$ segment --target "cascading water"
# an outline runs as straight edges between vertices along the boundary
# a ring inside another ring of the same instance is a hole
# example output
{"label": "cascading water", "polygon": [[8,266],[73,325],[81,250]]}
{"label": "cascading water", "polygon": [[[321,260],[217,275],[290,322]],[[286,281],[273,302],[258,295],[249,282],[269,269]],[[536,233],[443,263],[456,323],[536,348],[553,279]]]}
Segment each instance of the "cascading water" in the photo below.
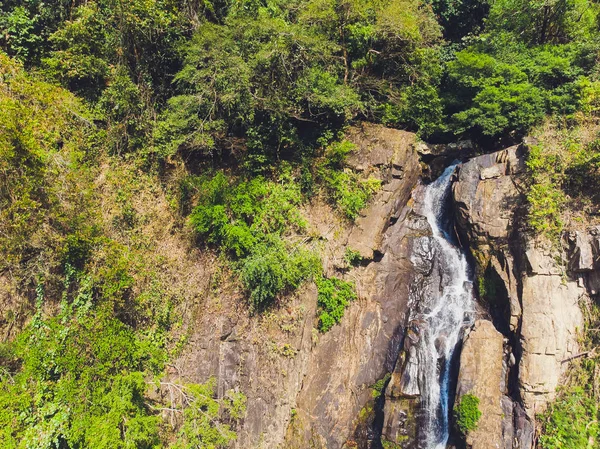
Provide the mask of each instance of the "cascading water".
{"label": "cascading water", "polygon": [[472,323],[474,306],[469,266],[463,252],[454,242],[451,229],[452,221],[448,219],[447,205],[451,186],[451,177],[456,168],[456,164],[448,167],[438,179],[426,187],[423,206],[423,212],[432,230],[432,243],[435,250],[434,263],[440,274],[440,293],[423,299],[417,319],[423,323],[420,343],[417,351],[421,397],[421,406],[424,413],[423,434],[425,438],[424,445],[426,449],[442,449],[446,447],[449,434],[449,410],[451,365],[454,353],[465,329]]}

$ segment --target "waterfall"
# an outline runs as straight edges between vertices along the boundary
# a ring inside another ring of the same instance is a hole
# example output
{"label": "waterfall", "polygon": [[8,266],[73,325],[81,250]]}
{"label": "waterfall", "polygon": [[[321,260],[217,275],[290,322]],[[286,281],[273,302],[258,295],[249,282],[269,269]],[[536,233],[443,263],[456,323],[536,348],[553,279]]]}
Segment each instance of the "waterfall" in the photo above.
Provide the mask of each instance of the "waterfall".
{"label": "waterfall", "polygon": [[424,323],[421,339],[417,354],[420,372],[419,377],[422,409],[424,413],[423,432],[425,449],[442,449],[446,447],[449,432],[450,379],[453,356],[464,331],[473,321],[474,302],[469,267],[465,256],[459,246],[455,244],[452,229],[452,220],[447,211],[449,195],[451,190],[451,177],[455,170],[457,163],[446,169],[438,179],[426,187],[423,206],[423,212],[432,230],[432,244],[435,249],[434,266],[440,274],[440,283],[439,294],[428,295],[420,305],[418,319]]}

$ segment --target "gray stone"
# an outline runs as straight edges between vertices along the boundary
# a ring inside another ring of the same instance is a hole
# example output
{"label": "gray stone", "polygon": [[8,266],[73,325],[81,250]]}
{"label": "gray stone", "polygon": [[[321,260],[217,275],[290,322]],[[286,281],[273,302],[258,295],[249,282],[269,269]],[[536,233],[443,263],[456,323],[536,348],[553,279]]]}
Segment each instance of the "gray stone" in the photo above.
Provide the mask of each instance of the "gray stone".
{"label": "gray stone", "polygon": [[503,382],[503,336],[494,327],[490,321],[478,320],[469,334],[465,337],[460,359],[460,367],[457,386],[456,401],[460,402],[462,396],[466,394],[472,394],[479,398],[479,408],[482,413],[475,430],[469,432],[467,436],[467,443],[471,449],[500,449],[504,447],[504,441],[502,425],[503,421],[503,413],[502,402],[503,392],[501,386]]}

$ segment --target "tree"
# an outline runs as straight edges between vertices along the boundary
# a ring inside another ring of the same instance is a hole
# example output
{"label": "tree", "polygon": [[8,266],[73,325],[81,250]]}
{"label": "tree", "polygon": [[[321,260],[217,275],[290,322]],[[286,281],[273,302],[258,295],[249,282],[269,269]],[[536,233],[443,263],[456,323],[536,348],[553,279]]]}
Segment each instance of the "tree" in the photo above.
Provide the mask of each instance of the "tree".
{"label": "tree", "polygon": [[595,27],[595,7],[586,0],[496,0],[492,4],[488,20],[489,29],[512,32],[517,38],[531,44],[562,43],[572,40],[575,36],[587,33],[591,27]]}

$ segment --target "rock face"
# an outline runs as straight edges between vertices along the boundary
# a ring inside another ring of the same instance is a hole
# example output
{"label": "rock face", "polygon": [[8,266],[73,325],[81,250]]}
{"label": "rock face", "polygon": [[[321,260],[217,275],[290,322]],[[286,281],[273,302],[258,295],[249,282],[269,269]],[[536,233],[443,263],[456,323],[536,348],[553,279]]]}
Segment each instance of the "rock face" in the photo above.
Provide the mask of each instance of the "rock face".
{"label": "rock face", "polygon": [[397,215],[410,197],[411,190],[416,184],[420,174],[419,160],[415,152],[415,146],[416,138],[414,134],[364,123],[360,128],[352,128],[348,135],[349,140],[356,144],[361,150],[349,156],[348,165],[354,169],[368,174],[373,173],[382,178],[383,187],[376,200],[371,203],[356,221],[348,239],[348,246],[354,250],[359,251],[362,257],[369,259],[373,258],[374,252],[381,251],[385,231],[389,226],[391,217],[397,219]]}
{"label": "rock face", "polygon": [[499,152],[483,155],[472,159],[459,167],[458,176],[453,189],[458,221],[461,228],[468,229],[470,241],[479,245],[484,245],[494,239],[506,239],[510,233],[513,222],[513,215],[520,199],[520,194],[517,188],[518,178],[514,177],[524,171],[523,147],[512,147]]}
{"label": "rock face", "polygon": [[[500,364],[506,367],[505,379],[494,400],[494,407],[488,412],[497,419],[499,410],[503,410],[502,426],[489,427],[484,413],[486,432],[475,431],[466,441],[473,447],[515,447],[527,449],[532,446],[533,421],[536,414],[542,412],[552,399],[568,364],[562,362],[577,351],[577,334],[584,324],[579,305],[580,300],[588,294],[595,294],[597,241],[594,230],[569,234],[567,253],[571,255],[567,271],[556,262],[560,260],[557,250],[544,246],[539,238],[522,232],[524,199],[521,192],[526,147],[516,146],[502,151],[474,158],[460,166],[453,190],[460,236],[469,246],[476,262],[480,293],[489,323],[502,333],[508,343],[506,351],[486,352],[487,364],[493,370],[495,383]],[[468,340],[477,336],[476,328],[465,342],[459,378],[459,385],[466,376],[475,385],[488,382],[473,373],[472,363],[478,357],[483,357],[482,351],[474,351]],[[491,390],[484,392],[487,401]]]}
{"label": "rock face", "polygon": [[502,334],[496,330],[492,322],[485,320],[477,320],[469,334],[465,337],[460,359],[460,369],[457,384],[456,401],[459,402],[464,395],[469,394],[475,395],[480,400],[479,408],[482,413],[475,430],[468,433],[466,443],[473,449],[505,449],[502,424],[503,420],[503,410],[502,403],[506,390],[505,371],[502,358],[504,341]]}
{"label": "rock face", "polygon": [[[400,448],[415,448],[419,438],[418,425],[420,409],[419,364],[417,354],[417,348],[420,343],[423,323],[417,320],[412,320],[407,324],[404,338],[404,342],[385,392],[384,413],[384,421],[382,431],[382,439],[395,445]],[[419,301],[419,295],[428,293],[435,283],[431,278],[432,271],[433,251],[430,241],[431,230],[425,218],[416,214],[411,210],[410,216],[406,219],[402,231],[393,235],[394,240],[405,240],[409,245],[408,252],[413,268],[410,272],[408,297],[409,305],[412,310]],[[407,313],[407,319],[413,314]]]}
{"label": "rock face", "polygon": [[[353,226],[338,218],[327,205],[316,202],[306,207],[312,233],[321,237],[325,273],[355,281],[360,298],[347,309],[342,322],[324,335],[316,332],[317,288],[308,284],[280,308],[260,317],[250,317],[235,289],[203,300],[202,310],[187,349],[173,369],[172,375],[199,382],[216,376],[219,395],[232,388],[242,390],[248,397],[248,412],[238,427],[237,448],[379,448],[379,439],[404,449],[419,448],[418,423],[420,416],[417,349],[424,324],[409,313],[427,295],[440,288],[440,276],[432,265],[431,229],[418,210],[421,168],[414,134],[364,124],[349,131],[348,137],[359,149],[348,160],[353,169],[382,181],[382,188]],[[452,196],[459,239],[474,257],[481,303],[475,325],[464,338],[456,387],[456,400],[469,393],[479,397],[482,416],[477,429],[466,436],[466,447],[478,449],[532,449],[534,432],[534,416],[546,407],[569,364],[562,361],[577,353],[577,332],[584,322],[578,306],[581,297],[600,293],[600,227],[567,234],[564,247],[569,257],[567,271],[556,262],[557,251],[545,248],[540,241],[521,231],[524,203],[522,183],[526,147],[518,146],[474,158],[460,166],[455,176]],[[346,247],[359,252],[366,262],[352,269],[343,262]],[[372,385],[392,373],[383,396],[374,401]],[[419,151],[433,161],[440,156],[437,148],[423,149]]]}
{"label": "rock face", "polygon": [[551,253],[545,253],[533,245],[526,249],[525,255],[530,272],[522,277],[522,319],[521,330],[522,354],[519,373],[522,395],[526,411],[531,416],[544,410],[548,401],[553,399],[561,377],[568,365],[561,362],[577,352],[577,331],[583,329],[583,318],[578,302],[586,292],[576,280],[564,280],[560,269],[556,266]]}
{"label": "rock face", "polygon": [[[181,375],[193,381],[203,381],[212,376],[216,377],[219,395],[231,388],[237,388],[247,396],[248,407],[245,419],[238,426],[237,448],[315,448],[368,447],[372,439],[377,438],[370,429],[374,414],[372,385],[393,369],[404,330],[404,322],[413,267],[410,261],[412,243],[423,231],[412,223],[409,202],[411,191],[418,181],[420,173],[419,158],[414,148],[415,138],[413,134],[367,124],[349,131],[348,138],[357,145],[357,152],[349,158],[350,166],[368,176],[381,179],[382,187],[355,225],[350,227],[325,204],[310,204],[306,211],[311,233],[322,236],[324,269],[327,274],[345,277],[356,282],[359,298],[346,311],[342,322],[323,335],[315,331],[317,294],[315,286],[308,286],[292,298],[286,298],[285,306],[259,317],[251,317],[235,291],[203,302],[203,309],[188,346],[189,350],[179,359],[174,376]],[[362,267],[348,268],[343,261],[346,247],[359,251],[366,260]]]}

